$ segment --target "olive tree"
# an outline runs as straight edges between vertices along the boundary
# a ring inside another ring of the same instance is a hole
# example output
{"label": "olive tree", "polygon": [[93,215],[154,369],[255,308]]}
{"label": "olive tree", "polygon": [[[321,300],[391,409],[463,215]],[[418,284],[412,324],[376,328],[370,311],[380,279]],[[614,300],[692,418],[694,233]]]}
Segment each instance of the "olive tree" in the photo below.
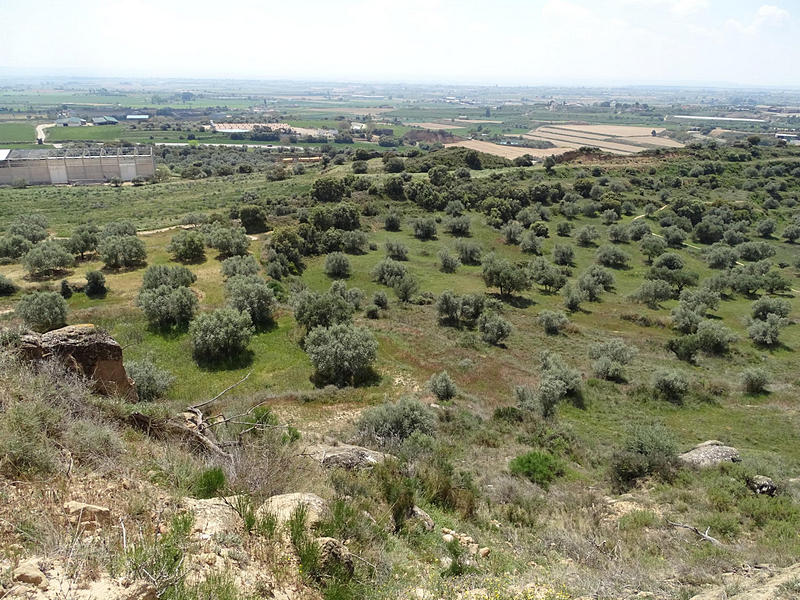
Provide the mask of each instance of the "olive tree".
{"label": "olive tree", "polygon": [[96,251],[106,267],[114,269],[127,268],[138,266],[144,263],[147,255],[145,246],[143,241],[135,236],[114,236],[102,238]]}
{"label": "olive tree", "polygon": [[367,373],[376,358],[378,345],[372,333],[364,327],[357,327],[347,323],[340,323],[327,327],[316,327],[305,338],[305,348],[320,380],[324,382],[341,386],[354,383],[361,377]]}
{"label": "olive tree", "polygon": [[276,302],[272,288],[261,278],[251,275],[237,275],[228,279],[225,284],[228,305],[239,312],[246,313],[250,316],[252,324],[258,328],[268,327],[273,321],[273,314]]}
{"label": "olive tree", "polygon": [[47,240],[37,244],[23,257],[22,262],[24,266],[31,276],[37,278],[48,277],[66,270],[74,265],[74,258],[64,247],[61,243],[53,240]]}
{"label": "olive tree", "polygon": [[254,332],[250,316],[247,312],[240,312],[233,308],[221,308],[208,313],[203,313],[192,321],[189,330],[194,355],[197,362],[218,362],[225,359],[235,358],[246,349]]}
{"label": "olive tree", "polygon": [[22,296],[15,310],[16,315],[22,319],[25,325],[36,331],[44,332],[64,326],[66,322],[67,304],[63,297],[57,292],[38,291]]}
{"label": "olive tree", "polygon": [[187,263],[197,263],[205,261],[205,242],[201,233],[197,231],[180,230],[172,239],[167,247],[167,251],[171,253],[176,261]]}

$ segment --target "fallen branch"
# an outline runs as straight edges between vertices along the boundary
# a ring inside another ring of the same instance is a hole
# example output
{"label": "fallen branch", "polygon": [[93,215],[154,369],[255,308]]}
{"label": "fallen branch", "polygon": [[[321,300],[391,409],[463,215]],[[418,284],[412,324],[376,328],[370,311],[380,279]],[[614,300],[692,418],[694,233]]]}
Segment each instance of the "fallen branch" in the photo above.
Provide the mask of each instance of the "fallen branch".
{"label": "fallen branch", "polygon": [[225,394],[234,388],[241,384],[249,378],[253,371],[249,371],[242,379],[225,389],[217,395],[209,400],[204,401],[198,404],[190,406],[188,410],[194,411],[202,408],[213,403]]}
{"label": "fallen branch", "polygon": [[174,431],[183,435],[189,437],[198,442],[205,448],[212,453],[227,460],[232,460],[233,458],[231,454],[221,449],[216,443],[199,431],[174,421],[168,421],[167,426]]}
{"label": "fallen branch", "polygon": [[713,537],[708,534],[710,527],[706,529],[705,533],[701,532],[698,528],[690,525],[674,522],[667,520],[667,523],[674,527],[679,528],[687,529],[693,532],[701,538],[706,541],[718,547],[725,547],[720,541]]}

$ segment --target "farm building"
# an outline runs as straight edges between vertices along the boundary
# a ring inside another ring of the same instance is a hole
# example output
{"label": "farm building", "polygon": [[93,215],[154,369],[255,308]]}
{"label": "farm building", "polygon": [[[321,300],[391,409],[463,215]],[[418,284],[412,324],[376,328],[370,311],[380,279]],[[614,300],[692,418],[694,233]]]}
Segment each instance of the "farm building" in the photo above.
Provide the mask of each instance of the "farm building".
{"label": "farm building", "polygon": [[97,126],[104,125],[114,125],[118,124],[118,120],[116,118],[108,116],[102,116],[100,117],[96,117],[92,118],[92,123]]}
{"label": "farm building", "polygon": [[143,114],[131,114],[126,116],[127,121],[128,120],[139,121],[147,120],[149,119],[149,115]]}
{"label": "farm building", "polygon": [[72,127],[81,126],[86,124],[86,120],[76,117],[62,117],[55,121],[56,126]]}
{"label": "farm building", "polygon": [[31,150],[11,149],[0,149],[0,185],[10,185],[22,182],[29,184],[79,184],[102,183],[117,179],[124,181],[151,177],[156,173],[152,148],[134,148],[96,149],[87,149],[75,151],[40,149]]}

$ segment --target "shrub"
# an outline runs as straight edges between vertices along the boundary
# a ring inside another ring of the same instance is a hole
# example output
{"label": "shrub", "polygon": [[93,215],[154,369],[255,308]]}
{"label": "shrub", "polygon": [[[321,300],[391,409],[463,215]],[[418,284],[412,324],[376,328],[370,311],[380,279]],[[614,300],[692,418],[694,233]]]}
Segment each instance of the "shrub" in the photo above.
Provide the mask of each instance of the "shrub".
{"label": "shrub", "polygon": [[267,217],[266,213],[262,207],[257,205],[245,205],[238,208],[238,217],[244,230],[250,234],[263,232],[267,230]]}
{"label": "shrub", "polygon": [[598,377],[609,380],[622,380],[624,377],[624,366],[630,363],[638,353],[637,348],[628,345],[618,338],[613,338],[607,341],[594,344],[590,347],[589,356],[593,361],[593,369]]}
{"label": "shrub", "polygon": [[365,316],[370,319],[376,319],[380,318],[380,307],[374,304],[370,304],[372,305],[367,306],[365,310]]}
{"label": "shrub", "polygon": [[520,250],[525,253],[529,253],[538,255],[542,255],[542,243],[541,238],[536,235],[534,231],[525,231],[522,236],[520,244]]}
{"label": "shrub", "polygon": [[644,280],[638,290],[629,296],[633,301],[646,304],[649,308],[658,309],[660,302],[667,300],[673,297],[674,293],[672,286],[667,282],[659,279],[654,280]]}
{"label": "shrub", "polygon": [[580,275],[577,281],[577,285],[578,289],[585,293],[586,299],[590,301],[598,301],[602,292],[613,290],[614,282],[614,277],[608,270],[601,266],[597,265],[592,265]]}
{"label": "shrub", "polygon": [[556,244],[553,248],[553,261],[556,265],[571,266],[574,261],[574,251],[573,246]]}
{"label": "shrub", "polygon": [[6,235],[0,238],[0,259],[15,260],[23,256],[33,247],[32,243],[22,236],[18,235]]}
{"label": "shrub", "polygon": [[458,240],[456,243],[456,251],[462,264],[473,265],[477,265],[481,263],[481,259],[482,249],[477,243],[465,240]]}
{"label": "shrub", "polygon": [[700,350],[710,354],[724,354],[728,352],[730,344],[736,341],[736,335],[722,324],[711,320],[703,320],[698,325],[696,333]]}
{"label": "shrub", "polygon": [[405,397],[394,403],[387,403],[364,410],[356,425],[359,436],[362,440],[375,442],[384,447],[397,444],[408,438],[415,433],[430,435],[435,434],[436,424],[436,416],[429,408],[414,398]]}
{"label": "shrub", "polygon": [[579,311],[581,303],[587,299],[587,295],[584,290],[568,282],[562,290],[562,295],[565,308],[571,312]]}
{"label": "shrub", "polygon": [[96,225],[88,224],[82,224],[75,228],[72,235],[66,245],[71,253],[79,254],[82,260],[86,253],[95,251],[99,241],[99,230]]}
{"label": "shrub", "polygon": [[329,277],[340,278],[345,278],[350,276],[351,272],[351,265],[347,256],[341,252],[334,252],[327,255],[324,266],[324,271]]}
{"label": "shrub", "polygon": [[196,360],[214,362],[238,356],[246,349],[254,332],[250,315],[231,308],[221,308],[208,313],[201,314],[192,321],[189,330],[194,355]]}
{"label": "shrub", "polygon": [[118,221],[114,221],[107,224],[101,232],[101,238],[113,237],[132,236],[136,236],[137,232],[136,225],[129,221],[122,220]]}
{"label": "shrub", "polygon": [[194,497],[202,499],[208,499],[217,497],[222,489],[225,487],[226,481],[225,473],[221,467],[211,467],[202,470],[197,476],[192,486],[192,490]]}
{"label": "shrub", "polygon": [[431,217],[425,218],[415,219],[412,224],[414,235],[417,238],[424,241],[434,239],[436,236],[436,221]]}
{"label": "shrub", "polygon": [[683,245],[687,236],[685,231],[676,226],[670,226],[663,229],[662,232],[663,237],[669,247],[674,248],[681,248]]}
{"label": "shrub", "polygon": [[713,269],[725,269],[733,267],[738,259],[738,253],[734,248],[721,244],[712,246],[706,253],[706,261],[709,267]]}
{"label": "shrub", "polygon": [[743,243],[738,246],[739,255],[742,260],[754,262],[759,261],[774,256],[776,252],[775,248],[767,242],[760,241],[758,242],[749,242]]}
{"label": "shrub", "polygon": [[611,475],[615,488],[619,491],[625,490],[641,478],[652,475],[668,481],[672,479],[677,468],[677,445],[673,435],[670,431],[660,424],[650,424],[648,425],[636,425],[630,429],[622,446],[612,457],[611,464]]}
{"label": "shrub", "polygon": [[461,263],[458,257],[451,254],[446,248],[442,248],[438,253],[438,257],[440,262],[440,269],[446,273],[454,273],[461,264]]}
{"label": "shrub", "polygon": [[250,317],[252,324],[258,328],[264,328],[273,323],[273,314],[275,306],[275,298],[271,287],[261,278],[254,276],[237,275],[227,280],[225,284],[228,305],[235,310],[242,313],[247,313]]}
{"label": "shrub", "polygon": [[397,241],[387,241],[385,245],[386,255],[393,260],[402,261],[408,260],[408,248],[404,243]]}
{"label": "shrub", "polygon": [[572,224],[566,221],[561,221],[556,226],[556,232],[559,237],[569,237],[571,233],[572,229]]}
{"label": "shrub", "polygon": [[411,301],[414,296],[419,290],[419,282],[412,274],[407,274],[398,280],[395,280],[392,285],[394,291],[400,301],[407,303]]}
{"label": "shrub", "polygon": [[250,255],[244,256],[233,256],[224,260],[221,265],[221,270],[224,277],[229,278],[236,276],[257,276],[260,272],[260,268],[254,257]]}
{"label": "shrub", "polygon": [[15,314],[22,319],[25,325],[36,331],[43,332],[62,327],[66,324],[67,304],[63,297],[56,292],[37,291],[32,293],[23,295],[16,307]]}
{"label": "shrub", "polygon": [[509,222],[501,228],[501,232],[504,237],[505,243],[511,245],[516,245],[520,243],[522,234],[524,230],[522,224],[515,220]]}
{"label": "shrub", "polygon": [[14,477],[25,475],[47,474],[54,470],[58,462],[58,453],[48,434],[56,434],[62,416],[54,407],[37,398],[27,402],[16,402],[4,409],[3,417],[0,421],[0,454],[3,458],[0,468],[7,476]]}
{"label": "shrub", "polygon": [[655,392],[665,399],[671,402],[679,403],[688,391],[689,383],[684,375],[676,371],[658,370],[654,376],[652,384]]}
{"label": "shrub", "polygon": [[788,317],[791,310],[791,305],[789,301],[781,298],[773,298],[765,296],[755,301],[752,305],[752,310],[751,314],[754,319],[765,321],[771,313],[783,318]]}
{"label": "shrub", "polygon": [[28,251],[22,259],[22,264],[33,277],[37,277],[50,276],[70,268],[74,265],[74,258],[64,247],[61,243],[53,240],[46,240],[36,245]]}
{"label": "shrub", "polygon": [[344,294],[339,293],[332,285],[328,292],[321,294],[308,290],[304,290],[296,295],[293,300],[295,316],[295,320],[309,331],[317,327],[327,327],[339,323],[349,322],[355,309],[352,303],[348,301]]}
{"label": "shrub", "polygon": [[465,237],[470,235],[471,222],[469,216],[465,215],[460,216],[455,216],[448,220],[446,227],[446,229],[452,236]]}
{"label": "shrub", "polygon": [[205,260],[205,242],[201,233],[197,231],[180,230],[172,239],[167,247],[167,251],[172,254],[175,260],[186,263],[198,263]]}
{"label": "shrub", "polygon": [[385,218],[384,222],[384,226],[387,231],[400,231],[401,225],[401,217],[397,213],[391,212]]}
{"label": "shrub", "polygon": [[628,228],[628,233],[631,239],[635,241],[640,241],[645,235],[651,234],[651,230],[648,224],[642,219],[639,219],[632,222]]}
{"label": "shrub", "polygon": [[364,254],[368,245],[368,235],[362,231],[344,231],[341,238],[341,245],[343,251],[349,254]]}
{"label": "shrub", "polygon": [[340,322],[329,327],[317,327],[308,334],[305,340],[305,349],[316,370],[317,376],[322,382],[343,386],[355,382],[368,372],[377,355],[377,341],[368,329]]}
{"label": "shrub", "polygon": [[99,244],[97,250],[99,256],[107,268],[115,269],[124,268],[128,268],[141,265],[146,259],[146,249],[143,241],[135,236],[110,236],[102,239]]}
{"label": "shrub", "polygon": [[141,289],[137,298],[137,304],[142,310],[151,326],[163,329],[173,326],[183,327],[187,325],[194,315],[198,304],[197,296],[187,287],[172,288],[166,284],[154,289]]}
{"label": "shrub", "polygon": [[455,384],[447,372],[448,371],[444,371],[432,375],[428,383],[429,387],[438,400],[443,401],[449,400],[456,396],[458,391]]}
{"label": "shrub", "polygon": [[85,293],[88,297],[97,298],[104,297],[107,293],[106,280],[104,274],[100,271],[95,270],[87,272],[86,277],[87,283],[85,289]]}
{"label": "shrub", "polygon": [[544,329],[547,334],[558,334],[569,322],[569,320],[563,312],[557,311],[543,310],[538,315],[537,319],[539,323]]}
{"label": "shrub", "polygon": [[120,440],[119,433],[107,425],[81,419],[69,424],[64,433],[63,441],[72,456],[76,458],[82,464],[98,466],[120,454],[123,450],[123,446]]}
{"label": "shrub", "polygon": [[530,289],[531,283],[530,279],[526,270],[502,258],[498,258],[492,253],[483,258],[482,264],[482,276],[487,287],[495,287],[499,288],[501,296],[509,296],[516,292]]}
{"label": "shrub", "polygon": [[624,268],[627,264],[630,258],[628,254],[615,246],[611,245],[604,245],[597,249],[595,257],[597,262],[604,266],[615,268]]}
{"label": "shrub", "polygon": [[510,460],[509,469],[512,474],[525,477],[534,483],[546,489],[549,484],[564,473],[563,463],[548,453],[536,451],[532,451]]}
{"label": "shrub", "polygon": [[742,386],[747,393],[754,394],[762,393],[769,382],[769,374],[763,369],[756,367],[744,369],[741,375]]}
{"label": "shrub", "polygon": [[43,215],[37,214],[25,214],[19,216],[8,228],[6,234],[9,236],[19,236],[34,244],[46,239],[48,235],[47,229],[48,225],[47,219]]}
{"label": "shrub", "polygon": [[664,239],[648,233],[641,238],[640,249],[643,254],[648,257],[648,263],[652,264],[654,258],[658,257],[666,252],[668,245]]}
{"label": "shrub", "polygon": [[578,230],[575,237],[578,245],[584,247],[593,245],[594,241],[600,236],[597,230],[593,225],[586,225]]}
{"label": "shrub", "polygon": [[387,286],[392,287],[398,281],[404,278],[408,274],[405,265],[390,258],[385,258],[377,263],[373,270],[372,275],[374,280]]}
{"label": "shrub", "polygon": [[142,285],[141,289],[155,289],[161,286],[166,286],[171,288],[188,287],[192,285],[196,280],[196,275],[186,267],[182,266],[152,265],[147,268],[143,274]]}
{"label": "shrub", "polygon": [[170,372],[159,368],[149,359],[144,359],[139,361],[130,361],[125,363],[125,368],[128,375],[135,382],[139,400],[143,402],[149,402],[157,400],[163,397],[167,389],[171,386],[175,379]]}
{"label": "shrub", "polygon": [[747,330],[749,337],[757,344],[768,346],[773,346],[779,344],[780,329],[788,324],[788,320],[781,317],[773,313],[769,313],[765,320],[756,320],[752,321]]}
{"label": "shrub", "polygon": [[488,343],[493,345],[497,345],[504,340],[508,338],[511,333],[511,324],[506,320],[500,316],[494,313],[482,313],[478,321],[478,327],[483,340]]}
{"label": "shrub", "polygon": [[17,287],[11,280],[4,275],[0,274],[0,297],[5,296],[11,295],[16,292]]}
{"label": "shrub", "polygon": [[248,252],[250,241],[244,229],[240,227],[227,227],[219,223],[215,223],[209,227],[205,227],[204,234],[206,245],[210,247],[218,250],[220,259],[238,255],[244,255]]}
{"label": "shrub", "polygon": [[373,298],[373,304],[378,307],[384,309],[388,309],[389,301],[388,303],[388,298],[385,292],[379,290],[374,293]]}

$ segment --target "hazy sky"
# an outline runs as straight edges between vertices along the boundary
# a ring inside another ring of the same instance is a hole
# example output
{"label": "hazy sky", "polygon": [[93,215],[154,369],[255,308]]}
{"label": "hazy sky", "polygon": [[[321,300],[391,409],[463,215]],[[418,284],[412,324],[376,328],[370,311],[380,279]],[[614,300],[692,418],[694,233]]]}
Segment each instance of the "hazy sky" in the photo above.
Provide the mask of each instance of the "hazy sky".
{"label": "hazy sky", "polygon": [[800,0],[473,0],[213,0],[0,0],[0,74],[208,77],[507,84],[683,83],[800,86]]}

